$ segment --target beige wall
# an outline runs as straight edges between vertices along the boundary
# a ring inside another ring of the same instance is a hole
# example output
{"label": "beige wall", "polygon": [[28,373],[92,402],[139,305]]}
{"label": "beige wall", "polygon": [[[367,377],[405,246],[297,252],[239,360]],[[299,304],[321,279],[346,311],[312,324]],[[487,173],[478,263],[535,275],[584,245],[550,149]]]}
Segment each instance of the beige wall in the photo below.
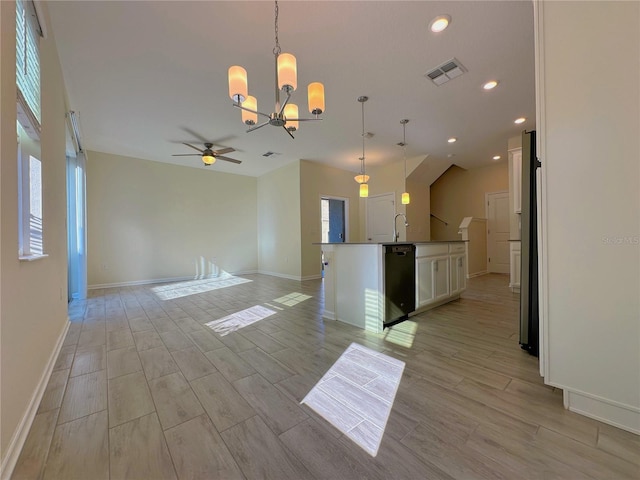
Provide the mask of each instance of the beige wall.
{"label": "beige wall", "polygon": [[[30,412],[36,391],[46,373],[52,354],[56,353],[57,342],[67,326],[67,263],[65,218],[66,214],[65,157],[65,91],[58,58],[50,28],[49,37],[41,41],[42,111],[42,152],[44,244],[48,257],[31,262],[19,262],[18,257],[17,150],[16,137],[15,15],[15,2],[0,2],[0,193],[1,198],[0,270],[0,449],[4,468],[9,468],[19,443],[18,435],[27,432],[19,430],[22,421],[31,421]],[[45,14],[41,21],[48,25],[47,4],[41,4]],[[5,470],[0,475],[5,478]]]}
{"label": "beige wall", "polygon": [[117,284],[184,277],[194,278],[216,274],[216,268],[232,273],[257,271],[257,203],[255,178],[218,172],[213,169],[191,168],[96,152],[87,152],[88,286]]}
{"label": "beige wall", "polygon": [[465,170],[454,165],[450,168],[431,185],[431,212],[447,222],[448,226],[431,217],[431,240],[459,240],[458,228],[463,218],[468,216],[482,218],[486,218],[485,199],[485,193],[507,191],[509,187],[508,170],[507,160],[503,160],[488,166]]}
{"label": "beige wall", "polygon": [[343,170],[325,166],[309,161],[300,161],[300,187],[301,229],[302,279],[321,275],[320,261],[321,247],[312,243],[321,241],[321,223],[320,200],[322,196],[329,196],[347,198],[349,203],[348,217],[349,223],[346,227],[348,241],[353,242],[360,241],[359,222],[359,187],[355,181],[353,172]]}
{"label": "beige wall", "polygon": [[406,241],[426,241],[430,240],[430,186],[425,184],[421,181],[412,179],[410,174],[406,182],[406,186],[407,190],[410,194],[410,202],[406,207],[406,214],[410,224],[406,229]]}
{"label": "beige wall", "polygon": [[259,272],[297,279],[301,278],[301,234],[300,179],[300,161],[285,166],[262,176],[257,179],[258,250]]}
{"label": "beige wall", "polygon": [[[547,300],[542,309],[546,343],[543,353],[546,363],[548,382],[566,390],[569,407],[640,433],[640,169],[640,62],[640,2],[541,2],[536,10],[540,28],[542,55],[541,96],[543,116],[538,128],[543,182],[543,284],[542,291]],[[624,65],[624,72],[612,82],[602,76],[602,65]]]}

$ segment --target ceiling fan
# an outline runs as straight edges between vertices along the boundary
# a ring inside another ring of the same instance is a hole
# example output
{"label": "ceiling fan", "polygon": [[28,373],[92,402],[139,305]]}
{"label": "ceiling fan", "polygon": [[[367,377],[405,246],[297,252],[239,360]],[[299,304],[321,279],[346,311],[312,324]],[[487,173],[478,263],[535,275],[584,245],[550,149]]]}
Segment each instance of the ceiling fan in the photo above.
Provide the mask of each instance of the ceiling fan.
{"label": "ceiling fan", "polygon": [[[205,166],[209,166],[215,163],[217,159],[226,161],[237,164],[241,164],[242,162],[238,160],[223,156],[225,154],[236,150],[233,148],[225,148],[218,150],[212,150],[213,144],[208,142],[204,143],[204,150],[185,142],[181,143],[192,148],[200,152],[200,155]],[[196,156],[199,154],[174,154],[171,156]]]}

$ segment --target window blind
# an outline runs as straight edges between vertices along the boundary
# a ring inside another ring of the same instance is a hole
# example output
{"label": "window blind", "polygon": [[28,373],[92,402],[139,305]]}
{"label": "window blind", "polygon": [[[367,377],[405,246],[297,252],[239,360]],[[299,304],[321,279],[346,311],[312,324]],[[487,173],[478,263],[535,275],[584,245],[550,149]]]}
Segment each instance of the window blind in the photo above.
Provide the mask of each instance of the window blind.
{"label": "window blind", "polygon": [[[18,90],[18,103],[30,123],[37,122],[31,126],[39,132],[41,120],[40,69],[39,48],[39,39],[41,35],[41,30],[33,2],[29,0],[16,0],[16,75]],[[24,119],[19,116],[19,120],[23,123]],[[30,125],[22,125],[28,129]]]}

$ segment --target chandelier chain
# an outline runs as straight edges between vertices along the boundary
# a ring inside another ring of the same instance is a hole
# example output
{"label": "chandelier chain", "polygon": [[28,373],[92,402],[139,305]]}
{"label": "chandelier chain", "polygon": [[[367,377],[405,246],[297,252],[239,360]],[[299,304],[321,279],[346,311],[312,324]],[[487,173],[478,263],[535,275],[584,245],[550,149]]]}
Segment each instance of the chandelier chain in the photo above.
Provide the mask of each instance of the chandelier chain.
{"label": "chandelier chain", "polygon": [[278,30],[278,20],[279,12],[278,3],[279,2],[275,1],[275,46],[273,50],[274,55],[278,56],[281,52],[281,48],[279,43]]}

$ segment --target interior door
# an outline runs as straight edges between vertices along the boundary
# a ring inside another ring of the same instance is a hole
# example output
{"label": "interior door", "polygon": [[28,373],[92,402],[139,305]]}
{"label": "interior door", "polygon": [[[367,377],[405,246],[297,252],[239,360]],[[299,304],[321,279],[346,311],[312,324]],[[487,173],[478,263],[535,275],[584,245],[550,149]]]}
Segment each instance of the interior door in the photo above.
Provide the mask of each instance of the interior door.
{"label": "interior door", "polygon": [[368,197],[366,205],[367,217],[367,241],[373,243],[393,242],[393,224],[395,213],[395,193],[384,194]]}
{"label": "interior door", "polygon": [[329,211],[329,226],[328,239],[330,243],[341,242],[345,242],[345,204],[344,200],[328,199]]}
{"label": "interior door", "polygon": [[508,192],[487,193],[488,243],[487,241],[488,271],[495,273],[510,273],[509,236],[510,232],[509,225],[509,197]]}

